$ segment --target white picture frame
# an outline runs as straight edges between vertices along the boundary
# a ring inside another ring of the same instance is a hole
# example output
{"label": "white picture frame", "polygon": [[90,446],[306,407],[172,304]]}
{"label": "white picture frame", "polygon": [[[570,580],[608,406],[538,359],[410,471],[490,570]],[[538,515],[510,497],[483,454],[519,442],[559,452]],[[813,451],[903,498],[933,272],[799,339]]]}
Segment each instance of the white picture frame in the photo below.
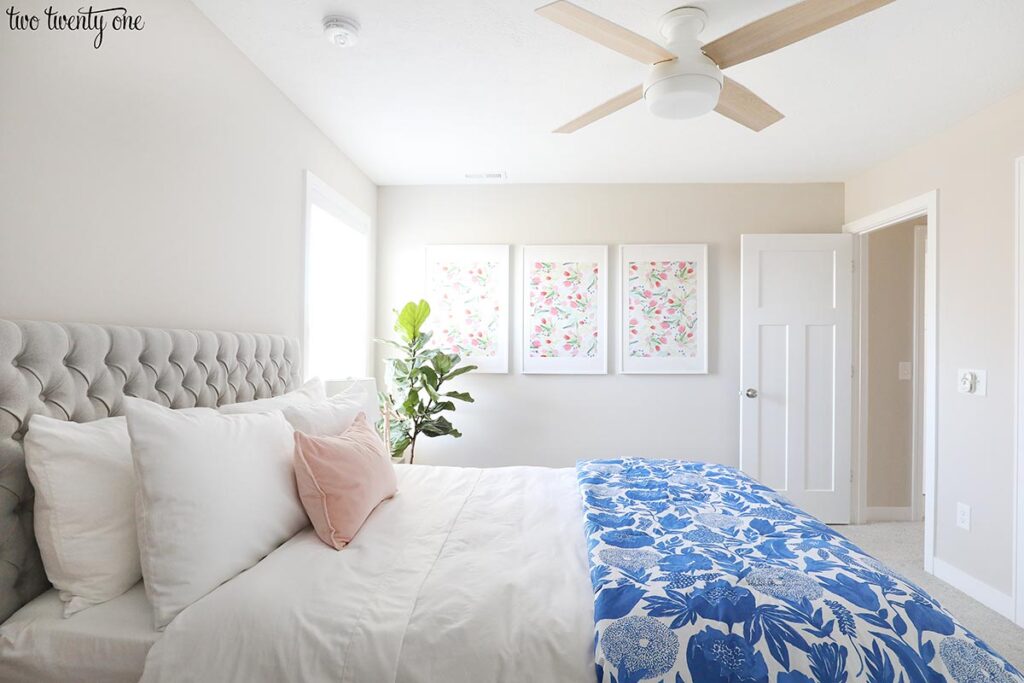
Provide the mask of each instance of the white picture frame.
{"label": "white picture frame", "polygon": [[522,254],[522,373],[527,374],[608,374],[608,302],[609,282],[607,245],[561,245],[557,246],[523,246]]}
{"label": "white picture frame", "polygon": [[429,245],[425,247],[425,289],[432,311],[426,327],[433,332],[432,345],[451,353],[458,353],[464,362],[478,366],[476,373],[507,374],[509,370],[510,348],[509,318],[510,302],[510,244],[492,245]]}
{"label": "white picture frame", "polygon": [[619,369],[622,374],[708,374],[708,249],[706,244],[663,244],[659,245],[621,245],[619,256]]}

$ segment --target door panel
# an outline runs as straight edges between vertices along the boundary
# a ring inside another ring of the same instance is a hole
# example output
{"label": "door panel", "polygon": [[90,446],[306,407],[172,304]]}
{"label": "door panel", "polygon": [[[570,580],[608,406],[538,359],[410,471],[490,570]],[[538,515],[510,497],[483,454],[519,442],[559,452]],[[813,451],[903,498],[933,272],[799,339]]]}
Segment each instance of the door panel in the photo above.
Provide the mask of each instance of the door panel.
{"label": "door panel", "polygon": [[834,431],[835,401],[834,391],[835,327],[830,325],[808,325],[806,329],[807,337],[807,361],[805,373],[807,380],[807,391],[805,409],[808,454],[820,453],[822,457],[809,457],[805,460],[806,488],[813,491],[831,491],[835,486],[835,458],[834,453],[835,435]]}
{"label": "door panel", "polygon": [[782,325],[764,325],[759,328],[761,345],[758,351],[760,381],[754,384],[759,392],[757,400],[761,411],[762,427],[758,433],[759,448],[764,464],[760,473],[762,482],[780,491],[787,489],[786,430],[786,402],[789,348],[787,327]]}
{"label": "door panel", "polygon": [[784,494],[803,509],[829,523],[849,523],[850,506],[850,443],[852,344],[852,239],[849,235],[831,234],[823,235],[759,235],[742,237],[741,336],[741,469]]}

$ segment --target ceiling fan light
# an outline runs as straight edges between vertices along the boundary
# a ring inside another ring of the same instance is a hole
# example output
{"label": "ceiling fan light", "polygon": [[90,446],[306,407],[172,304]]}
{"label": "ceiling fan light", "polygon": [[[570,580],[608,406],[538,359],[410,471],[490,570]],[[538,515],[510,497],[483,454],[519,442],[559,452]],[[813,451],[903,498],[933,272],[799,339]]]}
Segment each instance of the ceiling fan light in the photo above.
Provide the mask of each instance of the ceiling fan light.
{"label": "ceiling fan light", "polygon": [[713,111],[718,103],[722,88],[722,83],[712,77],[701,74],[683,74],[662,79],[650,85],[644,93],[645,101],[650,112],[659,117],[673,119],[684,119],[698,117]]}
{"label": "ceiling fan light", "polygon": [[714,110],[718,103],[724,81],[724,77],[718,66],[701,52],[698,44],[692,41],[688,44],[682,38],[672,43],[678,55],[677,59],[653,64],[644,85],[644,98],[650,113],[660,117],[674,119],[683,119],[701,116]]}

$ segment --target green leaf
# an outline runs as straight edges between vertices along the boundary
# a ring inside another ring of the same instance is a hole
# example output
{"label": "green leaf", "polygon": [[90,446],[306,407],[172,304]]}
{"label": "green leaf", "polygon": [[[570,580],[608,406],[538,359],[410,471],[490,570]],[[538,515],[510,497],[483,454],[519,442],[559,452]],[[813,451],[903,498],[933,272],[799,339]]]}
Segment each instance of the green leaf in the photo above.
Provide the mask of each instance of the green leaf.
{"label": "green leaf", "polygon": [[434,369],[426,365],[419,368],[419,372],[427,381],[431,387],[435,387],[438,383],[438,376]]}
{"label": "green leaf", "polygon": [[451,370],[453,366],[451,362],[449,354],[439,353],[431,358],[431,363],[432,365],[439,375],[443,375]]}
{"label": "green leaf", "polygon": [[406,399],[403,403],[402,408],[407,416],[414,416],[420,406],[420,399],[417,390],[413,389],[408,394]]}
{"label": "green leaf", "polygon": [[[424,351],[424,354],[429,353],[424,350],[424,346],[428,343],[434,334],[431,332],[423,332],[419,333],[412,345],[413,351]],[[437,352],[435,349],[433,353]]]}
{"label": "green leaf", "polygon": [[403,435],[401,438],[394,442],[391,448],[391,453],[392,457],[401,457],[405,451],[411,444],[411,439],[407,436]]}
{"label": "green leaf", "polygon": [[442,394],[444,396],[456,399],[462,401],[471,403],[475,402],[471,395],[467,392],[452,391]]}
{"label": "green leaf", "polygon": [[448,401],[444,401],[436,404],[429,410],[429,414],[433,415],[446,410],[455,412],[456,408],[453,402]]}
{"label": "green leaf", "polygon": [[388,345],[399,350],[406,351],[407,347],[393,340],[379,339],[373,339],[377,343]]}
{"label": "green leaf", "polygon": [[415,343],[420,335],[420,330],[430,313],[430,306],[426,301],[421,299],[418,303],[408,302],[398,314],[394,329],[404,340],[411,343]]}
{"label": "green leaf", "polygon": [[477,369],[477,366],[473,365],[467,365],[458,368],[444,375],[442,378],[443,381],[447,381],[461,375],[471,371]]}
{"label": "green leaf", "polygon": [[421,426],[421,432],[429,437],[443,436],[452,432],[454,428],[446,418],[442,417],[438,417],[425,422]]}

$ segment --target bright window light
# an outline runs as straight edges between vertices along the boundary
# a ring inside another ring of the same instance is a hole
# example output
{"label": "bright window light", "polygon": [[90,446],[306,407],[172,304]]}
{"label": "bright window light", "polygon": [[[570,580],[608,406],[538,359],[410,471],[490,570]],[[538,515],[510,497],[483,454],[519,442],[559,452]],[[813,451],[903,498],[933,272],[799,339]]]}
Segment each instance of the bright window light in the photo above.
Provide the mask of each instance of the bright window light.
{"label": "bright window light", "polygon": [[306,274],[307,371],[309,375],[334,380],[368,376],[370,343],[369,320],[371,301],[371,250],[368,220],[346,205],[319,181],[311,177],[309,193]]}

